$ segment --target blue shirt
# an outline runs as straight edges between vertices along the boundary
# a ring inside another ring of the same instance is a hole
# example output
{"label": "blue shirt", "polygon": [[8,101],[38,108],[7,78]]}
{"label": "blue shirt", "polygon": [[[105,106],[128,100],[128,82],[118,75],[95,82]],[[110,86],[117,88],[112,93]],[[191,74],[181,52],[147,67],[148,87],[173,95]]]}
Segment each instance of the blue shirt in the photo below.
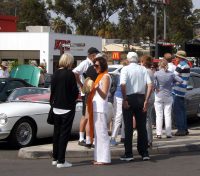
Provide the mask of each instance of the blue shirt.
{"label": "blue shirt", "polygon": [[122,98],[122,95],[120,83],[120,75],[116,76],[118,77],[117,81],[118,79],[117,86],[114,96],[120,98]]}

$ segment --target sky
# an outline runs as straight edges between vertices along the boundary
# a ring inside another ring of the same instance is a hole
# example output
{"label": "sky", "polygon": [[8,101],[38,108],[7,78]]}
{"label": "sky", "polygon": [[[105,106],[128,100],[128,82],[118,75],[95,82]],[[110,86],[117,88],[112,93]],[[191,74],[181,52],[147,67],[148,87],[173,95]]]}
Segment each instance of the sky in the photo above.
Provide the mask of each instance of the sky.
{"label": "sky", "polygon": [[199,8],[200,10],[200,0],[193,0],[194,9],[198,9]]}

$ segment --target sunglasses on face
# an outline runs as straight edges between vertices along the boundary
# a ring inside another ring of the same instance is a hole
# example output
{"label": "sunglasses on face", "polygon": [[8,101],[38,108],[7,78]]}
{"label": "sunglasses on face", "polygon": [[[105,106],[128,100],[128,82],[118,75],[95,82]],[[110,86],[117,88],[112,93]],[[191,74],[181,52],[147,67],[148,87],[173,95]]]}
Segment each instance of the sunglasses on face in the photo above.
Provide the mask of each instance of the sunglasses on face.
{"label": "sunglasses on face", "polygon": [[94,67],[98,68],[100,65],[96,64],[94,64]]}

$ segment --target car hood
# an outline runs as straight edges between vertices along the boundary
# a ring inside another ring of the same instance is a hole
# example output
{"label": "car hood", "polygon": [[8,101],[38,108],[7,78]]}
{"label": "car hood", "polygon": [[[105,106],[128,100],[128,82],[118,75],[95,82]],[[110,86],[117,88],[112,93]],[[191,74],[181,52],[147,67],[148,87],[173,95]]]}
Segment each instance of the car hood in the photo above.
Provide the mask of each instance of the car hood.
{"label": "car hood", "polygon": [[24,80],[28,83],[32,85],[37,87],[39,83],[40,73],[41,70],[37,67],[30,65],[21,65],[19,66],[18,66],[12,69],[10,75],[11,78],[19,78]]}
{"label": "car hood", "polygon": [[48,113],[50,108],[50,105],[48,104],[39,103],[23,102],[9,102],[7,103],[1,103],[0,106],[0,113],[4,113],[5,114],[9,117],[16,116],[28,116],[37,114],[41,114]]}

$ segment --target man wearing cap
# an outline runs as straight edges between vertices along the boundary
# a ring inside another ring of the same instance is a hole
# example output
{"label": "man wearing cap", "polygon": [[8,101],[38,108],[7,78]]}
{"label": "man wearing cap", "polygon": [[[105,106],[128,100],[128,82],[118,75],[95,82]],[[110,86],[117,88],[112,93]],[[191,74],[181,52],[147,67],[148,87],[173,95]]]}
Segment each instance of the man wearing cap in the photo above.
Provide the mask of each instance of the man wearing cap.
{"label": "man wearing cap", "polygon": [[9,77],[8,66],[8,62],[6,61],[2,61],[0,71],[0,78],[5,78]]}
{"label": "man wearing cap", "polygon": [[185,99],[184,99],[186,91],[187,91],[187,87],[190,74],[190,67],[186,59],[186,52],[181,50],[177,52],[175,56],[178,64],[176,68],[174,73],[183,79],[183,83],[179,84],[176,84],[173,89],[173,96],[174,100],[173,109],[175,117],[176,126],[177,128],[177,132],[174,134],[177,136],[184,136],[188,134],[189,134],[187,126],[187,119],[185,105]]}
{"label": "man wearing cap", "polygon": [[[83,80],[87,77],[86,73],[88,69],[92,64],[93,66],[93,61],[98,53],[99,53],[98,49],[92,47],[88,49],[88,55],[86,59],[82,62],[75,68],[74,67],[73,71],[75,74],[77,82],[80,88],[82,91],[83,84]],[[87,122],[87,118],[85,116],[86,108],[85,95],[81,92],[82,100],[83,100],[82,117],[80,121],[79,134],[79,140],[78,144],[82,146],[88,146],[86,145],[90,146],[90,139],[89,134],[86,134],[86,141],[85,143],[84,135],[85,129]],[[81,80],[80,78],[82,78],[82,82]],[[95,73],[96,75],[96,72]],[[87,142],[87,145],[86,144]]]}
{"label": "man wearing cap", "polygon": [[[143,161],[150,159],[148,152],[148,143],[146,125],[146,117],[147,105],[149,98],[151,94],[152,87],[152,83],[149,75],[145,67],[138,64],[139,61],[137,53],[133,52],[129,52],[127,55],[127,59],[130,64],[122,68],[120,78],[120,82],[123,100],[122,104],[123,108],[123,115],[125,127],[125,142],[124,140],[125,154],[119,160],[129,161],[133,160],[132,144],[133,132],[133,115],[135,115],[137,132],[138,132],[137,149],[142,158]],[[146,90],[147,87],[147,92]]]}

